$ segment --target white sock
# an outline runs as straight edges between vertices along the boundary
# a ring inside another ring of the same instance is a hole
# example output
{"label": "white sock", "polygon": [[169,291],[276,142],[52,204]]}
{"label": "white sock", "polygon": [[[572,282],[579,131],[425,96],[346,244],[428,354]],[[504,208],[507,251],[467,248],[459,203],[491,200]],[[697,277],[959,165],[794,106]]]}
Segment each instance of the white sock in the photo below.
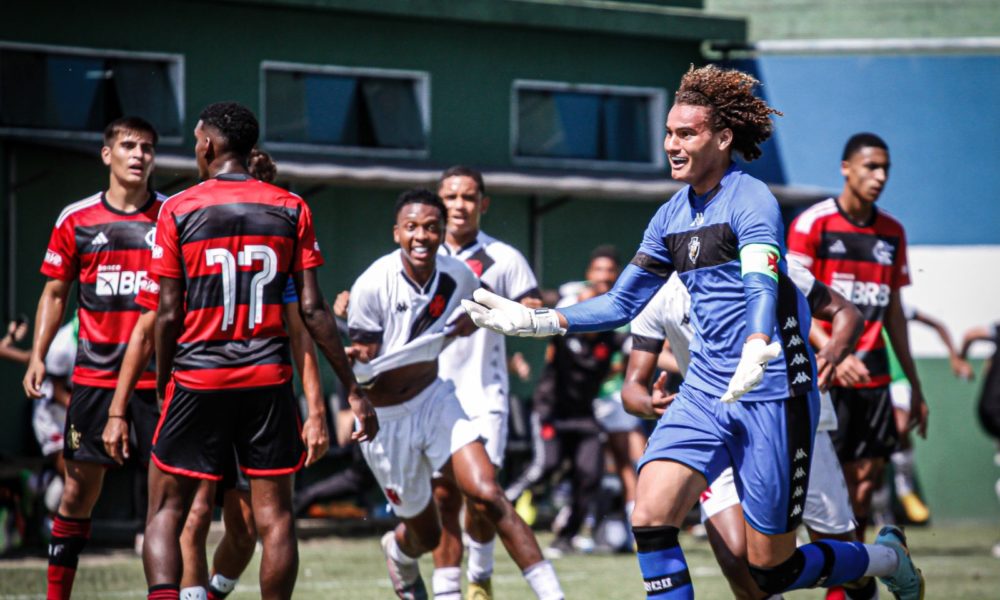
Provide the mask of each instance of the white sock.
{"label": "white sock", "polygon": [[198,586],[196,587],[189,587],[181,589],[179,596],[180,600],[207,600],[207,590],[203,587]]}
{"label": "white sock", "polygon": [[872,493],[871,506],[872,515],[877,516],[891,512],[890,511],[890,505],[891,499],[889,487],[884,485]]}
{"label": "white sock", "polygon": [[415,557],[411,557],[403,552],[399,546],[395,536],[392,537],[392,542],[388,549],[389,557],[398,563],[408,565],[416,563],[418,559]]}
{"label": "white sock", "polygon": [[435,600],[461,600],[461,571],[460,567],[445,567],[434,569],[432,577],[432,589]]}
{"label": "white sock", "polygon": [[235,588],[238,582],[238,578],[231,579],[219,573],[215,573],[210,579],[209,586],[220,593],[227,594],[231,593]]}
{"label": "white sock", "polygon": [[876,576],[883,577],[891,575],[895,573],[899,566],[899,557],[896,551],[892,548],[886,546],[866,544],[864,546],[869,558],[869,564],[863,576]]}
{"label": "white sock", "polygon": [[896,492],[898,496],[903,496],[913,492],[914,486],[914,454],[912,449],[894,452],[891,456],[891,461],[894,468],[894,483]]}
{"label": "white sock", "polygon": [[540,600],[563,600],[564,596],[554,570],[551,564],[548,560],[544,560],[531,566],[524,570],[523,575],[536,596]]}
{"label": "white sock", "polygon": [[467,577],[470,582],[482,582],[490,579],[494,568],[494,560],[495,538],[487,542],[480,543],[470,538],[468,546],[469,547],[467,567]]}

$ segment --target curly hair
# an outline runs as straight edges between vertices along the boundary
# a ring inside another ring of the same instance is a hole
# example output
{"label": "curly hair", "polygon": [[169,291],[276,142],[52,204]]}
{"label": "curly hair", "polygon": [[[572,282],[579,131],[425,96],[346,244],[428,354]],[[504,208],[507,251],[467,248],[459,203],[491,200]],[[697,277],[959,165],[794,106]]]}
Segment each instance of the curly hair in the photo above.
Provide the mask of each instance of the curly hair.
{"label": "curly hair", "polygon": [[771,107],[762,99],[752,94],[759,82],[755,77],[741,71],[721,69],[713,65],[697,68],[692,65],[681,81],[680,87],[675,97],[674,104],[704,106],[710,109],[710,126],[714,132],[727,128],[733,131],[733,148],[749,162],[761,156],[759,145],[771,136],[773,129],[770,114],[782,116],[781,112]]}
{"label": "curly hair", "polygon": [[275,179],[277,172],[277,166],[270,154],[254,146],[248,159],[248,170],[253,177],[265,183],[271,183]]}
{"label": "curly hair", "polygon": [[259,139],[259,127],[257,119],[251,110],[237,102],[218,102],[209,105],[201,112],[199,119],[207,126],[213,127],[225,138],[227,150],[246,160]]}

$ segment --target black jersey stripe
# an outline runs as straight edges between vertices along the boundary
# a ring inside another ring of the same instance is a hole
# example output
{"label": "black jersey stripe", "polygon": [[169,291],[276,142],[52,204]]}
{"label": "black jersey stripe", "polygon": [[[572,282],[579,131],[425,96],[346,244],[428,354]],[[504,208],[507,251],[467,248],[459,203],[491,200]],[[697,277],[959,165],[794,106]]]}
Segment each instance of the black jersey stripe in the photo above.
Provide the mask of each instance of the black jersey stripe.
{"label": "black jersey stripe", "polygon": [[269,236],[296,239],[299,211],[295,209],[261,203],[228,203],[201,207],[189,213],[175,215],[175,221],[181,244],[185,244],[210,239],[246,236]]}
{"label": "black jersey stripe", "polygon": [[[217,273],[203,276],[191,278],[187,285],[186,304],[189,309],[200,309],[223,306],[225,297],[223,290],[223,280]],[[287,285],[288,273],[278,272],[272,281],[261,287],[263,304],[271,305],[284,303],[284,291]],[[248,304],[251,297],[253,278],[258,275],[260,271],[246,271],[236,270],[236,297],[240,304]]]}
{"label": "black jersey stripe", "polygon": [[104,251],[137,250],[150,250],[154,241],[155,223],[138,221],[113,221],[96,225],[74,227],[74,235],[77,249],[80,255]]}
{"label": "black jersey stripe", "polygon": [[448,318],[443,312],[433,315],[431,309],[440,304],[442,312],[449,304],[451,299],[457,288],[457,283],[451,276],[444,272],[440,272],[436,289],[431,297],[430,301],[413,323],[407,341],[412,341],[429,328],[434,322],[440,318]]}
{"label": "black jersey stripe", "polygon": [[681,273],[700,268],[719,266],[739,259],[739,241],[729,223],[717,223],[692,230],[668,235],[663,240],[670,252],[674,267]]}
{"label": "black jersey stripe", "polygon": [[818,259],[847,260],[874,263],[889,266],[895,263],[896,253],[899,248],[900,240],[898,236],[879,235],[853,232],[823,231],[820,237],[820,242],[815,251]]}
{"label": "black jersey stripe", "polygon": [[179,344],[173,367],[178,371],[192,371],[204,369],[230,369],[254,365],[291,364],[288,339],[284,336],[261,338],[251,338],[244,340],[224,340],[195,342]]}

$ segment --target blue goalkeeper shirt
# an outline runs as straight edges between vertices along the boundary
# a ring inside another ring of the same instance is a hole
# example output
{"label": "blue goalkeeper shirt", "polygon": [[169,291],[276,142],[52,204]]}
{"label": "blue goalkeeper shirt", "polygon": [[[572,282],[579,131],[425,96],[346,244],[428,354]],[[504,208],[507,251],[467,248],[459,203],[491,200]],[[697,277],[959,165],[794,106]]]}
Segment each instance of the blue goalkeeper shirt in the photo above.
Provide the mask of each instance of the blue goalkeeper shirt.
{"label": "blue goalkeeper shirt", "polygon": [[603,329],[634,317],[675,269],[691,294],[691,320],[695,334],[690,346],[691,360],[685,383],[705,393],[722,397],[737,367],[747,334],[748,290],[741,272],[740,250],[750,244],[764,244],[779,248],[776,313],[770,340],[782,342],[783,354],[768,364],[762,383],[740,399],[746,401],[777,400],[808,393],[815,388],[814,358],[807,338],[811,317],[807,301],[786,274],[783,226],[777,201],[764,183],[744,173],[734,164],[713,191],[700,198],[687,185],[659,209],[648,226],[637,254],[607,297],[599,297],[560,311],[569,321],[569,332]]}

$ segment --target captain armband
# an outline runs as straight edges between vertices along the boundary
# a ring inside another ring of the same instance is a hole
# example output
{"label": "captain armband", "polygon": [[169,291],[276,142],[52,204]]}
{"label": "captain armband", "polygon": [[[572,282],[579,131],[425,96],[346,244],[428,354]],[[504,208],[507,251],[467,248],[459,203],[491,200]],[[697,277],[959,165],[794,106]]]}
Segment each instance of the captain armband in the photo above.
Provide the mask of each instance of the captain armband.
{"label": "captain armband", "polygon": [[759,273],[778,281],[778,263],[780,259],[780,252],[777,247],[769,244],[752,243],[744,246],[740,249],[741,277],[745,277],[752,273]]}

